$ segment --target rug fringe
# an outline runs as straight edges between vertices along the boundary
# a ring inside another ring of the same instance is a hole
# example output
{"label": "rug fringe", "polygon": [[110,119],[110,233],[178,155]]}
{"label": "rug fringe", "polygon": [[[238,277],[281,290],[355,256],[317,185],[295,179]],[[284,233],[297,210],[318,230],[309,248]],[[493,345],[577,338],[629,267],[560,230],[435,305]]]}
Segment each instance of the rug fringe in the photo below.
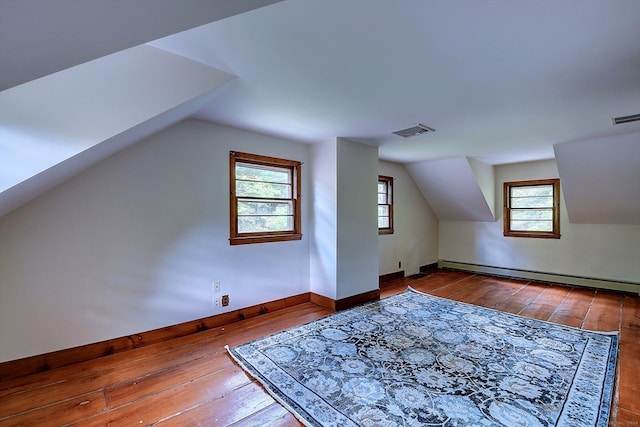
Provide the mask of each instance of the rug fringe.
{"label": "rug fringe", "polygon": [[234,355],[229,345],[225,345],[224,347],[227,352],[234,361],[252,378],[261,384],[271,397],[284,407],[288,411],[300,422],[306,427],[317,427],[311,424],[306,420],[296,411],[287,403],[280,398],[269,386],[263,379],[258,377],[253,374],[251,369]]}

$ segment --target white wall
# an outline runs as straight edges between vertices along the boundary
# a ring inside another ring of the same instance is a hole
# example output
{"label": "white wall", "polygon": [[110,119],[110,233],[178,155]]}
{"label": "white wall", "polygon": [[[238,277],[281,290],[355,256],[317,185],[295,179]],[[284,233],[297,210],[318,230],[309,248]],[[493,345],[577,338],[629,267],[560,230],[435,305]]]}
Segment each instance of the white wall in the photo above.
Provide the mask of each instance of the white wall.
{"label": "white wall", "polygon": [[313,144],[310,149],[311,154],[310,177],[311,201],[312,205],[311,214],[312,219],[311,224],[310,291],[317,294],[322,295],[335,300],[337,288],[337,144],[335,139],[324,143]]}
{"label": "white wall", "polygon": [[[438,220],[405,167],[400,164],[384,161],[380,161],[378,167],[378,174],[394,177],[394,234],[379,235],[379,274],[382,275],[404,270],[406,275],[418,273],[420,266],[438,262]],[[397,267],[400,260],[402,267]]]}
{"label": "white wall", "polygon": [[378,266],[377,190],[377,175],[378,154],[377,147],[373,147],[345,139],[339,138],[337,142],[337,213],[337,285],[336,298],[341,299],[378,289],[379,283],[377,272]]}
{"label": "white wall", "polygon": [[[231,310],[309,291],[309,203],[303,198],[303,239],[299,241],[229,246],[229,199],[228,170],[230,149],[308,162],[309,146],[195,120],[186,120],[128,148],[0,219],[0,362],[140,332],[216,314],[212,306],[212,284],[214,280],[222,281],[222,291],[230,295]],[[307,167],[302,166],[303,194],[308,194],[309,178]]]}
{"label": "white wall", "polygon": [[311,170],[313,207],[312,212],[313,232],[310,263],[311,281],[310,288],[311,292],[336,300],[378,289],[378,246],[376,194],[378,157],[377,148],[340,138],[319,144],[314,144],[311,148],[312,166]]}
{"label": "white wall", "polygon": [[579,224],[569,223],[562,188],[561,193],[560,229],[562,237],[558,239],[539,239],[503,237],[502,188],[504,181],[558,178],[558,171],[554,160],[545,161],[496,166],[495,171],[496,214],[499,219],[495,222],[465,222],[441,221],[439,228],[439,259],[501,267],[613,280],[636,282],[640,282],[640,225]]}
{"label": "white wall", "polygon": [[500,208],[496,205],[495,180],[494,169],[492,165],[467,157],[467,160],[471,168],[489,208],[493,218],[496,218],[496,210]]}

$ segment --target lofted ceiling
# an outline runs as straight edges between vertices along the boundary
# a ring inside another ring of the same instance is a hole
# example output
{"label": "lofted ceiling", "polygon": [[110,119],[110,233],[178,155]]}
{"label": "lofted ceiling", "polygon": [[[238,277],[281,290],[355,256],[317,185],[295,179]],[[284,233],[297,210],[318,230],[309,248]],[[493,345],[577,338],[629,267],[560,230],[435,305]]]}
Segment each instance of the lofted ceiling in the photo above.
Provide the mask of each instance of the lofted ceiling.
{"label": "lofted ceiling", "polygon": [[[640,135],[640,122],[612,126],[611,117],[640,113],[640,2],[636,0],[581,1],[575,0],[510,1],[494,0],[243,0],[184,0],[143,0],[132,2],[61,0],[25,0],[0,4],[0,216],[139,138],[189,116],[309,143],[321,143],[339,136],[379,147],[380,159],[414,165],[465,157],[465,170],[478,161],[491,165],[553,158],[556,144]],[[391,133],[422,122],[436,131],[405,139]],[[70,134],[82,133],[82,143],[59,135],[62,122]],[[113,115],[123,120],[105,132],[105,118]],[[77,112],[82,112],[83,123],[74,126]]]}
{"label": "lofted ceiling", "polygon": [[[290,0],[155,41],[151,44],[240,76],[216,100],[196,114],[201,118],[313,143],[338,136],[378,145],[381,159],[405,163],[455,156],[469,156],[493,165],[553,157],[553,143],[640,131],[640,123],[612,126],[611,117],[640,113],[640,3],[636,0],[587,1],[565,0],[522,1],[430,0]],[[390,133],[421,122],[437,131],[405,140]]]}

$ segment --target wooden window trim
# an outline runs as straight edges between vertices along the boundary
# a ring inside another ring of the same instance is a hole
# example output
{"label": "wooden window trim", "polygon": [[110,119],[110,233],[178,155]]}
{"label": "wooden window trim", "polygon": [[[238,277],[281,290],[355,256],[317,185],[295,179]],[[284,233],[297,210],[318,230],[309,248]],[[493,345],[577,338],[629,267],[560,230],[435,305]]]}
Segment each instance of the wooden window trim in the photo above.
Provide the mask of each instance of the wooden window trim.
{"label": "wooden window trim", "polygon": [[[230,187],[230,244],[235,245],[286,241],[301,240],[302,236],[301,229],[301,168],[302,162],[291,160],[254,154],[230,151],[230,158],[229,177]],[[281,168],[290,170],[293,182],[292,196],[291,201],[293,205],[293,230],[289,231],[247,233],[238,233],[238,218],[237,213],[238,199],[236,196],[236,184],[235,171],[237,162]]]}
{"label": "wooden window trim", "polygon": [[[560,230],[560,180],[556,178],[552,179],[532,180],[509,182],[504,182],[503,189],[503,206],[504,210],[503,223],[503,232],[504,236],[513,237],[545,238],[558,239],[561,237]],[[549,232],[539,231],[514,231],[510,229],[511,219],[510,194],[513,187],[519,187],[534,186],[537,185],[553,185],[553,201],[552,214],[553,230]]]}
{"label": "wooden window trim", "polygon": [[[386,183],[387,187],[387,191],[388,203],[384,205],[389,206],[389,227],[379,227],[378,229],[379,235],[390,234],[394,233],[394,195],[394,191],[393,186],[394,178],[388,176],[378,175],[378,182],[382,181]],[[380,204],[377,205],[380,206]]]}

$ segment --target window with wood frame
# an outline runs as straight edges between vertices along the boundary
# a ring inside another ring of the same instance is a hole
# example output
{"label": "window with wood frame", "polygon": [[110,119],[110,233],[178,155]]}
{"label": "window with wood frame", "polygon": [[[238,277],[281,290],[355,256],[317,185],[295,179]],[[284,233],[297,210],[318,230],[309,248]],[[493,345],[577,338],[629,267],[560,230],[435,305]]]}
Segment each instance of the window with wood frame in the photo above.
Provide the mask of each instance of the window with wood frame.
{"label": "window with wood frame", "polygon": [[391,234],[394,232],[393,215],[393,178],[391,177],[379,175],[378,180],[377,194],[378,202],[378,224],[379,234]]}
{"label": "window with wood frame", "polygon": [[230,152],[230,243],[234,245],[294,240],[301,240],[301,162],[240,152]]}
{"label": "window with wood frame", "polygon": [[504,236],[519,237],[550,238],[560,238],[560,221],[559,217],[560,201],[560,186],[559,179],[504,182]]}

